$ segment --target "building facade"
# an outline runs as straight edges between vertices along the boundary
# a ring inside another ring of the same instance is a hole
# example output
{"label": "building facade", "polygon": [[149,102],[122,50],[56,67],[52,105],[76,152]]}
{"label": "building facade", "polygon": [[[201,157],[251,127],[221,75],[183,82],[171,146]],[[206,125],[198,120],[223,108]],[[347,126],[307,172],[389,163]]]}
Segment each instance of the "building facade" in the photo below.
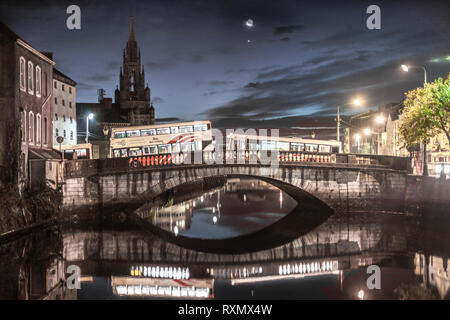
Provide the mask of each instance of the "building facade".
{"label": "building facade", "polygon": [[76,100],[76,82],[55,68],[53,70],[53,97],[52,101],[53,105],[53,144],[56,150],[58,146],[57,137],[60,136],[64,138],[62,145],[73,145],[77,144],[77,135]]}
{"label": "building facade", "polygon": [[[393,103],[382,106],[377,111],[369,111],[355,115],[350,118],[349,125],[345,130],[344,145],[344,152],[349,153],[372,154],[405,157],[410,157],[414,174],[422,175],[424,163],[422,146],[408,150],[400,134],[400,128],[403,118],[402,111],[405,106],[401,103]],[[445,134],[441,133],[430,140],[426,147],[428,172],[429,176],[440,176],[441,172],[450,178],[450,143]]]}
{"label": "building facade", "polygon": [[0,115],[0,166],[2,174],[0,178],[3,184],[18,185],[22,187],[31,181],[34,168],[42,166],[42,159],[46,157],[52,157],[52,89],[53,60],[26,42],[5,25],[0,22],[0,107],[2,111]]}

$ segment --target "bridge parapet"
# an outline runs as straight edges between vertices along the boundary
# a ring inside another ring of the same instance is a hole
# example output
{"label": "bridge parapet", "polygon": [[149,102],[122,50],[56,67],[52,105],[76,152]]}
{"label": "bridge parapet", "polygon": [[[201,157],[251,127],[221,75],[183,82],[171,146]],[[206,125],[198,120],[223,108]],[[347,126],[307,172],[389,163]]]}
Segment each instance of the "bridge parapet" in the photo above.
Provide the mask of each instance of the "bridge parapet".
{"label": "bridge parapet", "polygon": [[410,172],[410,162],[408,158],[402,158],[385,156],[367,155],[341,154],[322,154],[303,152],[287,151],[268,153],[265,157],[261,157],[261,153],[257,151],[211,152],[198,152],[156,155],[151,155],[122,158],[115,158],[88,160],[73,160],[65,162],[64,173],[64,178],[86,177],[97,175],[103,175],[140,170],[168,168],[187,166],[210,165],[232,165],[239,164],[264,165],[269,165],[273,168],[285,164],[304,166],[317,166],[343,168],[351,168],[360,169],[369,168],[390,169]]}

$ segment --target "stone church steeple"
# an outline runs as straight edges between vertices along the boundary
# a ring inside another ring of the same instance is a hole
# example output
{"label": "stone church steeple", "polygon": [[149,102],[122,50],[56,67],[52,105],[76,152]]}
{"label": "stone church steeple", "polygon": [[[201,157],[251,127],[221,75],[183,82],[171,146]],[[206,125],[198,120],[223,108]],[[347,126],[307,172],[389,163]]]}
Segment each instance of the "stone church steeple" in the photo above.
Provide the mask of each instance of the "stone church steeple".
{"label": "stone church steeple", "polygon": [[150,87],[146,86],[144,66],[141,63],[141,52],[136,40],[134,26],[134,19],[131,15],[130,21],[128,41],[123,52],[123,67],[120,68],[120,89],[116,89],[115,94],[115,100],[116,106],[119,106],[121,114],[127,117],[127,120],[133,125],[151,124],[154,123],[154,109],[150,102]]}

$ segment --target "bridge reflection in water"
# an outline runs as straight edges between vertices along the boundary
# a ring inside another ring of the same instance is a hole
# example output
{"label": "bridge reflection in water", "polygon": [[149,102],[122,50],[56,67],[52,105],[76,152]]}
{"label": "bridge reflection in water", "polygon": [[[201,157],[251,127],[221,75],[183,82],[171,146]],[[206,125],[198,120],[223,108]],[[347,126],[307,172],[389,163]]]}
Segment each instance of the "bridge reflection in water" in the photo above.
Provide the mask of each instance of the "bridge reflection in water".
{"label": "bridge reflection in water", "polygon": [[[324,214],[304,220],[301,214],[294,210],[271,225],[231,239],[195,239],[174,234],[172,224],[161,229],[150,222],[160,222],[153,214],[172,212],[170,208],[187,202],[223,188],[224,180],[202,184],[202,192],[175,192],[164,193],[132,214],[124,210],[78,214],[60,225],[0,245],[0,255],[2,259],[0,278],[0,298],[38,299],[137,298],[245,299],[260,298],[294,299],[298,298],[357,299],[359,291],[364,290],[364,299],[393,298],[404,297],[410,287],[428,288],[430,293],[438,298],[449,298],[450,272],[447,267],[450,247],[448,224],[437,224],[417,216],[382,213],[351,213],[343,215]],[[68,290],[66,284],[66,270],[69,265],[78,265],[81,270],[81,290]],[[381,266],[381,290],[368,290],[366,267],[373,264]],[[233,248],[236,238],[249,240],[243,246],[245,250]],[[291,224],[290,229],[273,227],[286,221]],[[288,236],[282,236],[279,230],[288,230]],[[296,195],[287,190],[288,194],[298,201]],[[305,203],[301,208],[313,209]],[[149,215],[138,215],[146,212],[154,212]]]}

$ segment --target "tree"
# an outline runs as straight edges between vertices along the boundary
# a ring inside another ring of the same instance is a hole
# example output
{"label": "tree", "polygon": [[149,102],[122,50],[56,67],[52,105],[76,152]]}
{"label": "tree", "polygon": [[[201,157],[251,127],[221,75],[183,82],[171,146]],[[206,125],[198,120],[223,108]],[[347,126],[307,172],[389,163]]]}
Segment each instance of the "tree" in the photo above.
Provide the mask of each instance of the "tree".
{"label": "tree", "polygon": [[426,84],[424,88],[418,88],[407,93],[404,103],[405,107],[403,111],[403,120],[400,126],[400,133],[406,144],[407,148],[411,148],[422,142],[428,143],[431,138],[439,134],[444,133],[450,142],[450,75],[445,79],[439,78],[432,83]]}

